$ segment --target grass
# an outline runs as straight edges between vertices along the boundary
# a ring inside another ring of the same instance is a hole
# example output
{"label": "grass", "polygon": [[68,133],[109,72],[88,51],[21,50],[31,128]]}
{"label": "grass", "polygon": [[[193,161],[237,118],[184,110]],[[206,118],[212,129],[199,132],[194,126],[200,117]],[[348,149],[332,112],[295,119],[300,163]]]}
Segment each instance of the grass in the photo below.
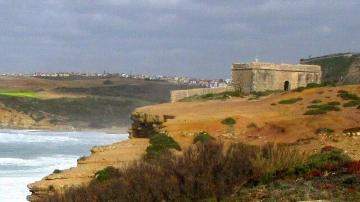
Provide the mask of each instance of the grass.
{"label": "grass", "polygon": [[268,91],[263,91],[251,92],[252,96],[253,95],[255,96],[251,99],[257,99],[261,97],[268,96],[275,93],[282,92],[281,90],[266,90]]}
{"label": "grass", "polygon": [[338,92],[338,96],[342,98],[344,100],[349,101],[342,105],[345,107],[356,107],[356,106],[360,107],[360,97],[356,94],[350,93],[346,91],[342,90],[339,90]]}
{"label": "grass", "polygon": [[236,124],[236,120],[235,119],[231,117],[229,117],[225,118],[225,119],[221,121],[221,123],[230,127],[234,126]]}
{"label": "grass", "polygon": [[34,98],[36,97],[36,93],[31,91],[0,91],[0,96],[12,97],[27,98]]}
{"label": "grass", "polygon": [[325,104],[311,105],[307,107],[311,109],[307,111],[303,114],[306,115],[315,115],[326,114],[327,112],[334,111],[339,111],[341,110],[340,107],[337,106],[341,104],[338,102],[330,102]]}
{"label": "grass", "polygon": [[[56,202],[71,201],[75,202],[88,201],[299,201],[311,199],[329,199],[338,198],[342,201],[359,201],[351,199],[356,196],[351,190],[360,188],[358,173],[360,173],[360,162],[351,160],[342,150],[329,146],[322,148],[320,152],[309,155],[299,152],[293,147],[286,145],[279,145],[269,144],[262,146],[255,146],[238,143],[232,144],[225,148],[221,143],[211,141],[203,144],[193,144],[180,155],[175,154],[164,156],[165,158],[154,163],[145,161],[140,161],[120,170],[101,171],[105,173],[105,180],[94,179],[89,185],[69,188],[63,193],[56,193],[40,201]],[[271,185],[272,192],[266,192]]]}
{"label": "grass", "polygon": [[164,133],[159,133],[150,137],[150,145],[146,150],[145,159],[155,159],[159,157],[169,151],[169,149],[174,149],[180,151],[181,149],[178,143],[171,137]]}
{"label": "grass", "polygon": [[183,102],[199,101],[216,100],[225,100],[234,97],[241,97],[244,95],[239,91],[226,91],[228,92],[216,93],[211,93],[203,95],[196,95],[184,98],[179,101]]}
{"label": "grass", "polygon": [[300,98],[293,98],[282,100],[277,103],[281,104],[293,104],[299,101],[303,100],[303,99],[299,97]]}
{"label": "grass", "polygon": [[333,129],[329,128],[318,128],[315,132],[315,134],[319,135],[322,134],[330,135],[334,133],[335,131]]}
{"label": "grass", "polygon": [[202,132],[197,133],[194,138],[193,140],[193,144],[195,144],[199,142],[202,143],[204,143],[215,140],[215,138],[211,136],[211,135],[206,132],[202,131]]}

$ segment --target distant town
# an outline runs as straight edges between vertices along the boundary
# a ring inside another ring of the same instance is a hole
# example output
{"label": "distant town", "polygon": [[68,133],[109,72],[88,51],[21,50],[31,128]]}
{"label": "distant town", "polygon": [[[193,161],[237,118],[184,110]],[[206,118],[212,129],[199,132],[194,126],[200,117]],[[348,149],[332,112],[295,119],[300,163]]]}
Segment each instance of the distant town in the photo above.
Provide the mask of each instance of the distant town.
{"label": "distant town", "polygon": [[4,73],[0,76],[13,77],[32,77],[48,79],[57,79],[61,80],[68,79],[83,79],[106,78],[115,78],[113,77],[122,78],[137,79],[141,80],[166,81],[172,83],[202,87],[211,88],[225,87],[231,84],[231,79],[205,79],[193,78],[182,76],[174,76],[154,75],[138,74],[116,73],[110,73],[105,71],[102,73],[92,73],[70,72],[61,72],[51,73],[39,72],[26,74],[22,73]]}

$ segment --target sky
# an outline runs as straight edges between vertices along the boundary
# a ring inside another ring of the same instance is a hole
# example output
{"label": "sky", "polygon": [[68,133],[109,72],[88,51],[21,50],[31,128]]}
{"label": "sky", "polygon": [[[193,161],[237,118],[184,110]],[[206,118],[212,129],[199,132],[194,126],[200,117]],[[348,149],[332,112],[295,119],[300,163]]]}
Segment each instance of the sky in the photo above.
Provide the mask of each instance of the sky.
{"label": "sky", "polygon": [[298,63],[300,58],[304,58],[339,52],[360,51],[360,0],[202,0],[28,0],[0,0],[0,73],[20,73],[69,71],[82,72],[111,72],[140,73],[156,75],[179,75],[203,78],[230,78],[231,63],[252,61],[256,58],[264,62],[287,63]]}

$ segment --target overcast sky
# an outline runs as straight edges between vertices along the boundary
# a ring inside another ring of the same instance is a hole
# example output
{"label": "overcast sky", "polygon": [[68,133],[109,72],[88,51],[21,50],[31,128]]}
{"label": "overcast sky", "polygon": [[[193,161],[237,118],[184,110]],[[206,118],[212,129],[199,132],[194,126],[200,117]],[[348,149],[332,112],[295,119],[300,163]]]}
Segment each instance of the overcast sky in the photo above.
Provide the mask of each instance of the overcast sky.
{"label": "overcast sky", "polygon": [[0,0],[0,72],[71,71],[96,72],[108,71],[116,72],[182,75],[213,78],[218,77],[230,77],[230,67],[233,62],[246,62],[254,60],[256,56],[262,61],[282,63],[298,63],[299,58],[338,52],[359,51],[360,43],[360,0],[291,0],[287,1],[271,0],[46,0]]}

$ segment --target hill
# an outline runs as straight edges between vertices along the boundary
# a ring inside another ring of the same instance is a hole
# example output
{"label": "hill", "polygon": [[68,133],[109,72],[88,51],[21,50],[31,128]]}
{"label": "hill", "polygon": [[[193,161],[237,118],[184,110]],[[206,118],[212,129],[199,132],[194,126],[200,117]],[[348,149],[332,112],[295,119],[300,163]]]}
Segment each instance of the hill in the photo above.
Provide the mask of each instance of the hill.
{"label": "hill", "polygon": [[[136,192],[140,197],[158,193],[153,193],[151,187],[162,188],[166,189],[170,186],[176,186],[176,181],[177,176],[189,183],[205,183],[199,190],[212,187],[204,185],[212,182],[201,182],[191,181],[190,177],[181,178],[183,174],[187,176],[200,175],[196,179],[205,180],[214,172],[220,172],[221,168],[217,166],[222,161],[216,152],[216,148],[222,148],[215,145],[204,148],[200,145],[194,147],[194,141],[206,141],[214,139],[224,144],[225,148],[235,148],[234,152],[241,152],[233,157],[240,158],[235,160],[221,176],[225,177],[229,175],[230,179],[235,179],[230,171],[240,163],[245,163],[247,157],[241,155],[254,149],[258,151],[255,146],[263,146],[266,150],[268,143],[274,143],[291,147],[308,154],[314,154],[316,159],[326,159],[328,155],[340,155],[336,157],[328,157],[339,159],[343,158],[338,150],[331,154],[323,153],[323,148],[338,148],[346,154],[346,158],[360,160],[359,140],[360,131],[359,127],[360,119],[360,85],[350,85],[346,86],[299,89],[289,92],[259,93],[252,95],[241,95],[222,97],[218,100],[210,99],[205,99],[155,105],[137,108],[132,115],[132,138],[121,145],[112,145],[102,149],[95,149],[91,156],[80,160],[77,168],[55,173],[34,184],[30,185],[34,198],[47,196],[66,187],[70,187],[80,181],[84,183],[90,183],[89,187],[84,187],[68,192],[67,198],[79,198],[79,193],[87,193],[82,197],[116,197],[116,193],[122,196],[123,192],[112,192],[112,186],[123,186],[123,182],[130,183],[137,182],[131,186],[125,186],[140,192]],[[168,157],[155,163],[155,167],[147,164],[136,164],[128,170],[123,170],[134,161],[147,161],[167,147],[176,155]],[[296,159],[302,162],[301,158],[287,150],[279,150],[280,154],[275,155],[276,148],[274,154],[281,163]],[[252,189],[248,192],[261,198],[259,187],[254,190],[251,183],[247,185]],[[279,193],[278,187],[267,187],[268,194]],[[228,185],[236,184],[241,187],[244,181],[229,181]],[[158,169],[162,169],[167,172],[175,172],[174,176],[170,177]],[[279,183],[295,184],[289,178],[284,181],[278,180]],[[111,168],[103,170],[106,165],[119,169],[119,173]],[[305,180],[301,183],[319,183],[311,178],[310,182]],[[103,173],[105,181],[96,181]],[[96,159],[101,159],[101,166],[96,166]],[[141,188],[135,185],[139,180],[143,182]],[[298,192],[296,198],[303,198],[304,194]],[[162,135],[153,135],[167,133],[168,139]],[[225,184],[221,184],[219,189],[223,190]],[[179,149],[176,143],[180,145],[182,152],[177,151]],[[106,176],[113,176],[108,182]],[[315,188],[313,193],[318,193],[319,189]],[[299,185],[299,189],[303,189],[305,185]],[[145,187],[149,187],[150,191],[144,191]],[[60,197],[57,201],[67,200]],[[206,158],[198,162],[200,157]],[[129,157],[129,152],[135,154]],[[211,166],[202,168],[196,166]],[[284,156],[291,156],[290,160]],[[237,202],[236,195],[232,195]],[[249,201],[244,197],[242,201]],[[185,159],[181,158],[183,152]]]}
{"label": "hill", "polygon": [[135,108],[146,105],[167,102],[169,98],[171,90],[187,88],[189,86],[183,86],[161,81],[150,81],[119,78],[115,77],[111,78],[73,79],[63,80],[47,79],[24,77],[0,77],[0,109],[2,116],[0,123],[0,127],[11,128],[16,128],[57,129],[81,129],[86,128],[95,129],[119,127],[127,127],[130,123],[128,117]]}
{"label": "hill", "polygon": [[301,62],[303,64],[307,64],[320,65],[322,68],[322,81],[325,82],[344,84],[360,84],[360,54],[355,54],[349,53],[347,54],[336,54],[327,56],[317,57],[318,58],[302,59]]}

